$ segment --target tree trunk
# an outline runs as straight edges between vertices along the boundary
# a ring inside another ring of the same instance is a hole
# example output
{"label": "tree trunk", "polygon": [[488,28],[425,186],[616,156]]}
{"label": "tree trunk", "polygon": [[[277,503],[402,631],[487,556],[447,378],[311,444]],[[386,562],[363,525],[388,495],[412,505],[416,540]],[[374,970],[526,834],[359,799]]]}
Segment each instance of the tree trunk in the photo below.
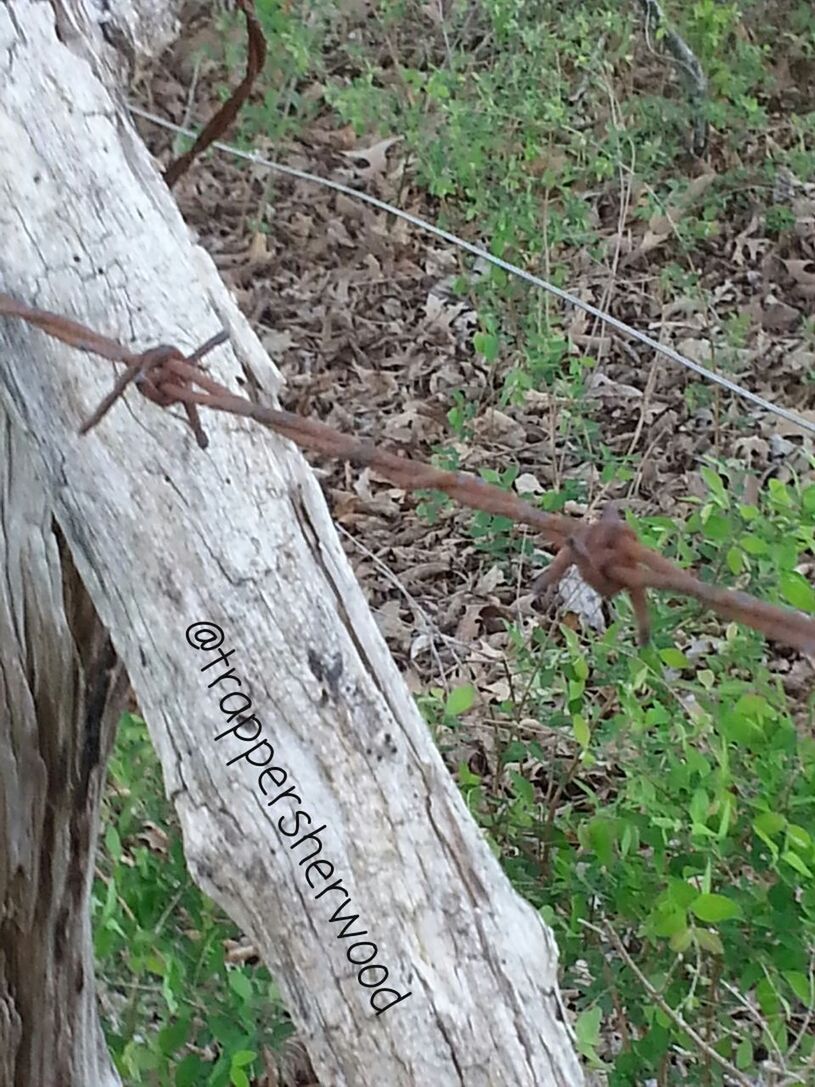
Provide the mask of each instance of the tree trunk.
{"label": "tree trunk", "polygon": [[69,1084],[118,1084],[112,1072],[97,1020],[89,906],[101,787],[123,686],[114,651],[77,576],[51,512],[51,500],[35,467],[35,451],[0,403],[0,447],[3,459],[0,495],[0,633],[0,1085]]}
{"label": "tree trunk", "polygon": [[[558,992],[554,940],[532,909],[513,892],[458,795],[381,637],[340,547],[317,482],[296,449],[268,432],[235,417],[205,417],[211,445],[202,453],[178,418],[132,393],[83,439],[76,431],[111,385],[113,366],[78,353],[19,323],[0,319],[0,401],[4,406],[2,539],[7,574],[0,590],[0,684],[8,711],[0,724],[0,1063],[8,1083],[101,1083],[114,1078],[99,1068],[87,910],[101,771],[110,738],[112,659],[69,564],[73,564],[138,694],[180,820],[190,873],[250,935],[277,979],[321,1080],[332,1085],[581,1085]],[[110,5],[103,35],[86,0],[53,4],[16,2],[0,6],[0,289],[41,307],[63,312],[140,350],[162,342],[190,349],[225,326],[231,343],[211,356],[211,372],[227,384],[250,372],[270,397],[280,380],[204,253],[192,244],[175,204],[124,113],[111,78],[119,50],[152,48],[156,38],[135,9]],[[38,1052],[48,1053],[50,1076],[36,1064]]]}

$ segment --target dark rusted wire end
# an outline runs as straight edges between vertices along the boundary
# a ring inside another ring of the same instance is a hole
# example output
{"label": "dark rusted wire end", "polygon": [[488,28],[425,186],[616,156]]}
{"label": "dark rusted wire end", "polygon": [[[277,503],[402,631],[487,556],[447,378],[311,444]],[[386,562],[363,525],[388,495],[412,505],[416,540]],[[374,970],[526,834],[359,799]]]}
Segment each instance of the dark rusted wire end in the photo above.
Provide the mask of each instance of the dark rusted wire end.
{"label": "dark rusted wire end", "polygon": [[247,32],[247,62],[245,76],[231,96],[210,119],[190,148],[171,163],[164,172],[164,179],[169,188],[173,187],[179,179],[189,168],[193,161],[201,155],[209,145],[225,132],[250,94],[254,83],[265,63],[267,49],[266,40],[255,12],[253,0],[238,0],[238,6],[245,16]]}
{"label": "dark rusted wire end", "polygon": [[137,378],[142,368],[140,357],[136,362],[130,363],[125,371],[118,376],[110,393],[106,395],[92,414],[79,428],[78,433],[82,436],[96,426],[109,411],[117,400],[122,396],[127,386]]}
{"label": "dark rusted wire end", "polygon": [[[188,422],[195,436],[198,446],[203,450],[207,449],[209,442],[208,437],[202,426],[197,406],[191,403],[185,403],[184,406]],[[184,360],[187,364],[196,365],[208,353],[228,340],[229,336],[227,330],[223,330],[209,339]]]}
{"label": "dark rusted wire end", "polygon": [[204,343],[185,359],[186,363],[195,364],[215,348],[228,341],[229,337],[229,333],[225,330],[221,330],[219,333],[215,334]]}

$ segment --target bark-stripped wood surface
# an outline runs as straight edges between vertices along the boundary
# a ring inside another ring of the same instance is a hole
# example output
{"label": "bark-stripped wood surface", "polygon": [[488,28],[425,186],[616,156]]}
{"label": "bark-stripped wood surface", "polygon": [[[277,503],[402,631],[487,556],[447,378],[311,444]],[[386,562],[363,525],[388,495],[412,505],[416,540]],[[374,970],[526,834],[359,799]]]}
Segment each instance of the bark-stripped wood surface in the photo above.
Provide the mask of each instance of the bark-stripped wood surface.
{"label": "bark-stripped wood surface", "polygon": [[[67,751],[79,751],[85,736],[78,689],[63,678],[85,653],[60,616],[68,559],[60,562],[51,516],[135,689],[180,817],[190,872],[252,937],[278,981],[323,1084],[576,1086],[582,1082],[556,989],[556,945],[534,911],[514,894],[468,813],[390,657],[342,551],[317,483],[299,452],[246,420],[217,416],[208,420],[209,448],[202,452],[185,426],[139,397],[117,405],[107,422],[82,439],[76,430],[111,386],[113,365],[80,354],[17,322],[0,323],[0,404],[4,413],[2,542],[34,530],[35,543],[10,545],[24,575],[5,579],[0,606],[14,637],[0,629],[4,707],[0,728],[0,1063],[10,1082],[47,1082],[13,1075],[33,1025],[4,955],[16,931],[8,910],[17,878],[56,909],[55,887],[39,879],[45,865],[67,865],[69,829],[42,836],[43,810],[58,765],[41,754],[61,731],[72,731]],[[144,49],[152,35],[133,7],[102,16],[81,0],[63,4],[14,2],[0,6],[0,289],[108,332],[137,350],[162,342],[191,349],[224,326],[232,340],[208,359],[212,374],[232,387],[247,370],[270,396],[279,378],[203,252],[196,247],[153,163],[127,119],[114,84],[117,58],[108,41]],[[86,902],[88,850],[81,855],[83,894],[68,901],[73,958],[88,967]],[[223,629],[222,662],[187,629],[205,621]],[[53,654],[49,639],[73,662],[54,669],[36,653]],[[3,860],[16,841],[30,844],[26,864]],[[104,1083],[104,1076],[66,1071],[64,1083]],[[56,978],[68,967],[54,955],[39,966]],[[336,910],[357,918],[340,938]],[[238,736],[234,730],[240,712],[255,715]],[[40,588],[30,598],[18,583],[32,577]],[[30,804],[13,808],[15,786]]]}

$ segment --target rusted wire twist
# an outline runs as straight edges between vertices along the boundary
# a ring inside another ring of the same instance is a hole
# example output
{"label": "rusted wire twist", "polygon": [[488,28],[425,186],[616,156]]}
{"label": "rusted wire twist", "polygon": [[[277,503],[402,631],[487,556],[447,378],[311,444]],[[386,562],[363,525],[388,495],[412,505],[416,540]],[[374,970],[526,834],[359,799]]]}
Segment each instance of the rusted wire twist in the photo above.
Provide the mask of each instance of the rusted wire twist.
{"label": "rusted wire twist", "polygon": [[255,403],[234,393],[203,371],[198,364],[204,355],[228,337],[221,331],[187,357],[173,346],[161,345],[137,355],[112,339],[57,314],[27,306],[0,292],[0,314],[19,318],[75,348],[126,364],[126,369],[80,429],[83,435],[99,423],[132,383],[149,400],[161,407],[181,403],[201,449],[208,444],[196,409],[200,407],[253,419],[310,451],[369,468],[405,491],[438,489],[463,506],[502,516],[535,529],[556,551],[554,559],[533,586],[537,594],[554,588],[573,565],[585,581],[607,600],[625,591],[631,599],[641,645],[648,642],[650,630],[646,590],[655,589],[693,598],[725,618],[738,621],[763,633],[767,637],[815,656],[815,620],[796,611],[761,601],[750,595],[705,583],[641,543],[611,503],[597,522],[589,522],[540,510],[519,497],[466,472],[445,471],[411,458],[392,453],[338,431],[320,421]]}

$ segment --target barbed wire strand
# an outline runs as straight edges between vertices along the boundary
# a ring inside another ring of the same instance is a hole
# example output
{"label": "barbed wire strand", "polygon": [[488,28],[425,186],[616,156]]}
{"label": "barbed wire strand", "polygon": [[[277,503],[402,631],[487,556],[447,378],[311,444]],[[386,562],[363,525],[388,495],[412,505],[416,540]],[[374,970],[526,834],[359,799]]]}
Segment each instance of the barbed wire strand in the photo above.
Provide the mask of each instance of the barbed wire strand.
{"label": "barbed wire strand", "polygon": [[700,580],[639,541],[633,529],[619,516],[614,502],[606,507],[600,519],[593,523],[539,509],[518,496],[469,473],[444,470],[357,439],[313,418],[258,404],[231,391],[196,365],[203,356],[228,338],[226,331],[220,331],[187,357],[172,345],[161,344],[137,354],[126,346],[66,316],[37,308],[0,291],[0,315],[23,320],[73,348],[123,363],[126,368],[78,431],[83,435],[99,424],[132,383],[146,399],[163,409],[180,402],[201,449],[209,444],[196,410],[199,406],[252,419],[308,450],[367,468],[407,491],[438,489],[463,505],[506,517],[535,528],[557,553],[533,588],[535,596],[554,588],[574,565],[585,582],[607,599],[627,591],[634,613],[641,645],[651,638],[646,591],[655,588],[694,598],[723,617],[740,621],[811,656],[815,655],[815,618]]}
{"label": "barbed wire strand", "polygon": [[[706,367],[564,289],[492,254],[487,250],[396,206],[346,184],[270,160],[256,152],[248,152],[220,141],[213,141],[212,146],[225,153],[284,175],[335,191],[396,217],[487,262],[601,321],[626,337],[635,339],[654,351],[711,382],[717,384],[764,411],[769,412],[815,435],[815,423],[790,410],[772,402],[717,372]],[[157,126],[192,139],[196,138],[195,132],[134,105],[128,105],[131,113]]]}

